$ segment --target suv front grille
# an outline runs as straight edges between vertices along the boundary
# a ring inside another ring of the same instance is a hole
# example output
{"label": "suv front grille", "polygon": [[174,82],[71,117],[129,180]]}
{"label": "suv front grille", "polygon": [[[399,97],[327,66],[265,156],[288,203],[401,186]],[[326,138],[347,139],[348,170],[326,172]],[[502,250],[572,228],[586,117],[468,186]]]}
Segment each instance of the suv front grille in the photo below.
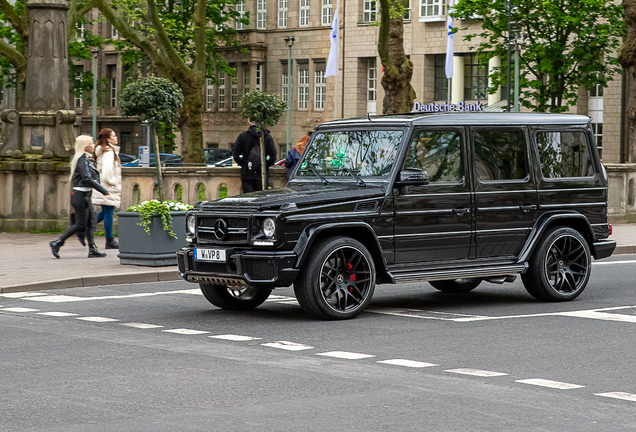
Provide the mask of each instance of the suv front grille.
{"label": "suv front grille", "polygon": [[247,243],[248,239],[248,235],[249,217],[200,216],[197,220],[198,224],[198,239],[207,242],[222,244],[229,243],[235,244],[242,243]]}

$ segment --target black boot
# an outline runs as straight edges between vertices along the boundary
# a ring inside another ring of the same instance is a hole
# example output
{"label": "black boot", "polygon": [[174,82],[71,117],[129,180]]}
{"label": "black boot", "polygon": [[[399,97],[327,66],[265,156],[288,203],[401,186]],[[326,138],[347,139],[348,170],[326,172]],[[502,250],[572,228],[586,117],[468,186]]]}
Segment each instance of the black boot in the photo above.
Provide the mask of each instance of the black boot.
{"label": "black boot", "polygon": [[100,253],[97,247],[94,243],[89,243],[89,249],[88,258],[97,258],[104,257],[108,254],[104,253]]}
{"label": "black boot", "polygon": [[86,246],[85,239],[85,232],[78,232],[77,235],[78,239],[82,246]]}
{"label": "black boot", "polygon": [[61,239],[57,239],[59,240],[52,241],[48,244],[50,245],[53,256],[58,259],[60,258],[59,254],[59,250],[64,243],[65,242]]}
{"label": "black boot", "polygon": [[113,239],[115,238],[107,238],[106,240],[105,249],[118,249],[119,247],[118,242]]}

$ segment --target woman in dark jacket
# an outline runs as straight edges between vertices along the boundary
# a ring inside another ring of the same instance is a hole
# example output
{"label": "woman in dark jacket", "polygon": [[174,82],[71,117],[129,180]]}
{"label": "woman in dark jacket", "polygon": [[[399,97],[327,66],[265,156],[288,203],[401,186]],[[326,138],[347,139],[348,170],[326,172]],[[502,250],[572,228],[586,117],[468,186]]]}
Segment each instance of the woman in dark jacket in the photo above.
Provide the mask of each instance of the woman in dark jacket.
{"label": "woman in dark jacket", "polygon": [[[82,135],[76,139],[74,157],[71,163],[71,169],[70,180],[72,185],[71,198],[71,204],[75,211],[75,223],[57,240],[50,242],[50,246],[54,256],[59,259],[59,249],[63,246],[65,241],[74,234],[86,232],[86,238],[89,248],[88,258],[105,257],[106,253],[100,253],[94,242],[95,215],[91,200],[92,189],[95,189],[108,196],[108,191],[100,183],[99,174],[92,161],[90,155],[94,152],[95,146],[90,136]],[[88,221],[88,230],[86,225]]]}

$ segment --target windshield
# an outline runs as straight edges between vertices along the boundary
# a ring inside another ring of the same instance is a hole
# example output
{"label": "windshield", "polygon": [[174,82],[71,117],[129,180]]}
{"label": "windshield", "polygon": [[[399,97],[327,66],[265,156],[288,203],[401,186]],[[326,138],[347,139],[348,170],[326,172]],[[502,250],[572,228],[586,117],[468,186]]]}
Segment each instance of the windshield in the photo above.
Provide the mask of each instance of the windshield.
{"label": "windshield", "polygon": [[314,170],[325,176],[351,175],[348,170],[352,171],[359,176],[376,176],[383,177],[388,176],[397,156],[399,146],[404,134],[403,130],[377,130],[375,131],[351,131],[325,132],[317,133],[309,146],[304,152],[303,161],[296,175],[303,176],[315,176]]}

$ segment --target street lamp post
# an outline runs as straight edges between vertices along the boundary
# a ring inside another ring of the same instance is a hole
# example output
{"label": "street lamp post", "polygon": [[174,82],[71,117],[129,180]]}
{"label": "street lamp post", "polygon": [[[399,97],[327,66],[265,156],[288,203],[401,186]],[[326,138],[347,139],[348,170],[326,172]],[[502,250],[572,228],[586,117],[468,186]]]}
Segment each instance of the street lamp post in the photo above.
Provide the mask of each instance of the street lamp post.
{"label": "street lamp post", "polygon": [[511,43],[510,39],[511,29],[511,0],[507,0],[508,11],[508,23],[507,46],[507,112],[511,112],[511,49],[510,45]]}
{"label": "street lamp post", "polygon": [[99,49],[95,48],[91,48],[92,60],[93,84],[92,109],[92,132],[93,140],[96,141],[97,139],[97,123],[96,119],[97,103],[97,79],[98,73],[97,73]]}
{"label": "street lamp post", "polygon": [[292,83],[291,72],[291,50],[296,38],[292,37],[286,37],[284,38],[286,45],[288,48],[288,72],[287,76],[288,78],[288,88],[287,121],[287,130],[286,149],[288,153],[291,146],[290,138],[291,118],[291,96],[292,88],[291,81]]}

